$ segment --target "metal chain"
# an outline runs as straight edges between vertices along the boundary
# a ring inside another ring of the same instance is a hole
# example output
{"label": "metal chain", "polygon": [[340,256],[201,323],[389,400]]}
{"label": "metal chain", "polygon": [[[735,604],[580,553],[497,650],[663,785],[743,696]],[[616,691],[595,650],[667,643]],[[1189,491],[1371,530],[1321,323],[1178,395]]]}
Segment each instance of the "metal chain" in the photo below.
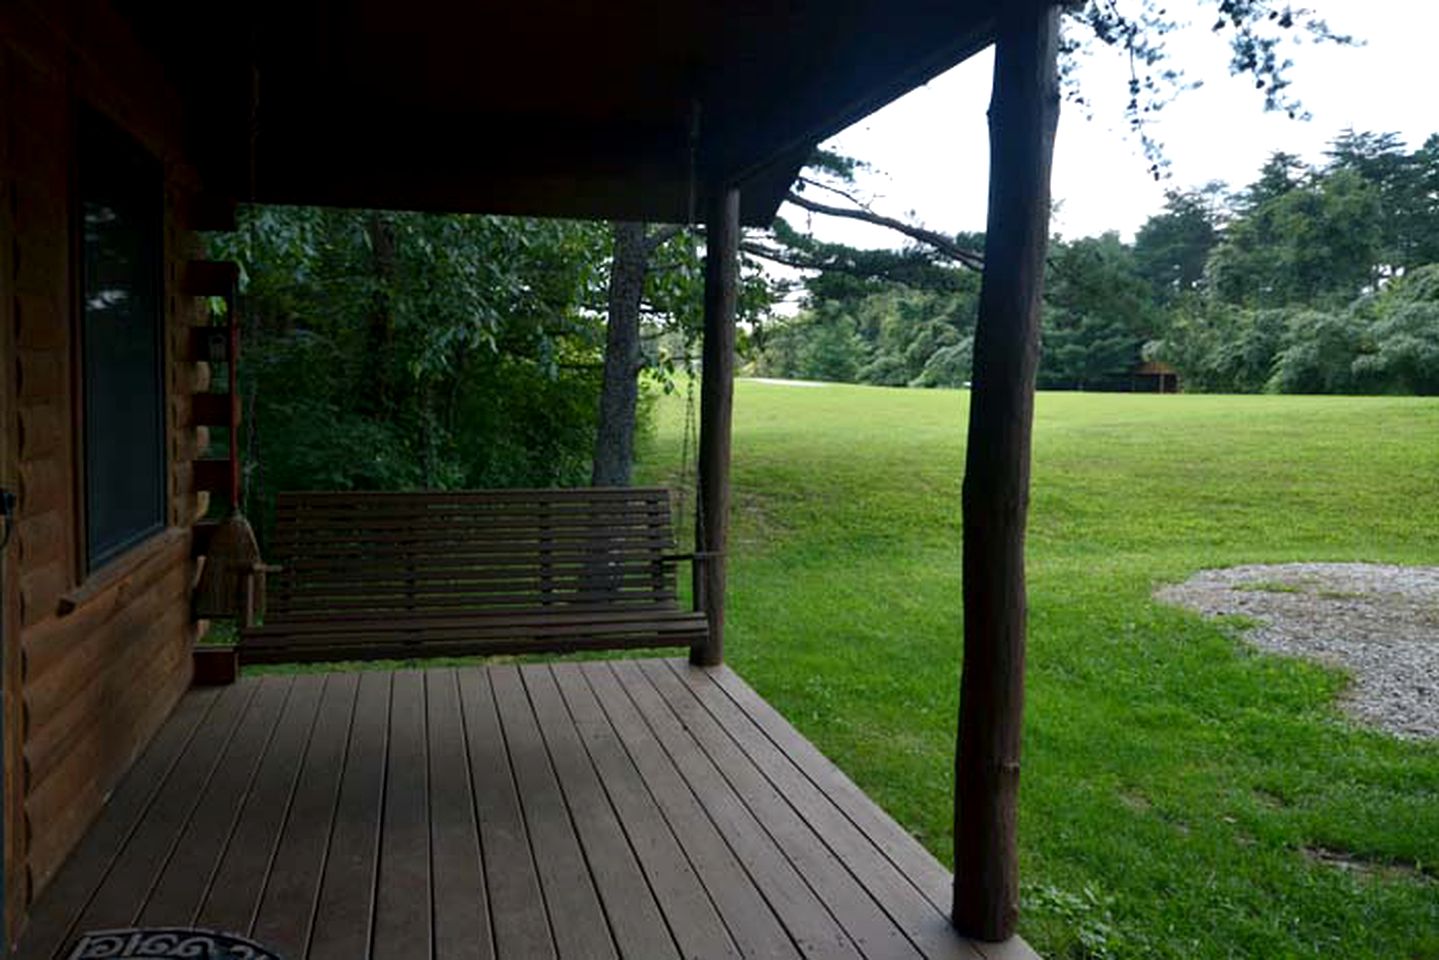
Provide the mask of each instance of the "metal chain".
{"label": "metal chain", "polygon": [[[682,525],[686,514],[685,507],[686,500],[691,494],[691,446],[695,447],[697,452],[698,441],[696,424],[695,379],[692,373],[688,376],[685,417],[683,426],[678,504],[678,522]],[[702,512],[701,500],[696,491],[694,495],[696,524],[688,529],[687,535],[696,538],[693,544],[693,549],[698,550],[697,530]],[[697,477],[697,469],[693,472]]]}

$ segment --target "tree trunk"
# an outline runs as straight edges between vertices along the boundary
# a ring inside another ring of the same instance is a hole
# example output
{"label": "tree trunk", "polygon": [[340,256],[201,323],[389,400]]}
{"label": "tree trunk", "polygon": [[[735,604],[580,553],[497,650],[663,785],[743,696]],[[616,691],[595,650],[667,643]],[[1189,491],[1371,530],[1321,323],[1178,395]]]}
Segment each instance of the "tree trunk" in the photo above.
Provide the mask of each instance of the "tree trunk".
{"label": "tree trunk", "polygon": [[991,155],[988,228],[975,348],[963,499],[964,654],[956,767],[954,925],[967,936],[999,941],[1012,935],[1019,915],[1017,820],[1027,606],[1024,561],[1034,389],[1039,350],[1040,310],[1050,208],[1050,172],[1059,105],[1057,73],[1058,11],[1048,0],[1028,0],[999,6],[994,82],[990,113]]}
{"label": "tree trunk", "polygon": [[614,242],[608,298],[607,333],[597,433],[591,480],[591,486],[628,486],[631,481],[638,398],[638,375],[640,368],[640,314],[649,253],[645,224],[615,222],[613,226]]}
{"label": "tree trunk", "polygon": [[696,551],[702,555],[694,564],[693,583],[696,608],[706,613],[709,625],[708,641],[691,647],[691,663],[713,667],[723,662],[730,486],[731,431],[739,264],[739,190],[729,188],[716,198],[707,216],[700,425],[697,466]]}

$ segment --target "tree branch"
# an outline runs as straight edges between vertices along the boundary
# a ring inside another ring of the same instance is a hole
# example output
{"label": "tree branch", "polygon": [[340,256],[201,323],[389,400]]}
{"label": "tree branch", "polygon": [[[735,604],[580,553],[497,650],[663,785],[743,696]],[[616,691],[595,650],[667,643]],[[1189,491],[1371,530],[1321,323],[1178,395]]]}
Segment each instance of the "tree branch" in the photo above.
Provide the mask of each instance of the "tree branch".
{"label": "tree branch", "polygon": [[905,284],[913,284],[915,279],[904,270],[906,264],[896,263],[886,267],[865,266],[837,258],[821,258],[810,256],[798,256],[787,251],[773,248],[751,241],[743,241],[740,245],[741,251],[751,256],[796,269],[844,275],[867,281],[880,280]]}
{"label": "tree branch", "polygon": [[864,202],[846,190],[805,176],[800,176],[798,180],[801,184],[830,192],[847,200],[859,208],[870,213],[874,212],[870,204]]}
{"label": "tree branch", "polygon": [[950,238],[937,232],[865,210],[833,206],[811,200],[791,191],[786,198],[789,202],[809,211],[825,215],[851,219],[890,229],[931,247],[958,263],[971,269],[982,270],[984,264],[982,254],[963,248]]}
{"label": "tree branch", "polygon": [[678,235],[684,228],[679,225],[661,225],[646,235],[644,242],[644,256],[646,260],[661,246]]}

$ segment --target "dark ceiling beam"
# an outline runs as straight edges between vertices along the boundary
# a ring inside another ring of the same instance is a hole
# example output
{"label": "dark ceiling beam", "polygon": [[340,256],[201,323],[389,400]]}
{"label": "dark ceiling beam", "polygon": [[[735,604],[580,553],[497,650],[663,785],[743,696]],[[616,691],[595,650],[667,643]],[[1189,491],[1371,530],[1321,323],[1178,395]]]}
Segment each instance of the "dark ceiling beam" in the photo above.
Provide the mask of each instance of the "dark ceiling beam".
{"label": "dark ceiling beam", "polygon": [[[589,216],[596,210],[682,223],[705,196],[726,186],[743,186],[743,222],[767,225],[815,143],[950,66],[990,41],[989,11],[998,0],[789,0],[782,4],[737,0],[700,0],[657,8],[641,0],[616,0],[601,17],[557,0],[492,6],[489,13],[442,6],[438,0],[413,0],[405,12],[380,0],[264,0],[191,4],[153,0],[115,0],[171,74],[194,78],[187,86],[194,154],[207,183],[250,200],[251,58],[261,62],[255,176],[258,198],[317,203],[374,192],[374,202],[402,207]],[[539,183],[552,185],[578,204],[568,211],[538,195]],[[578,10],[585,36],[558,29],[560,14]],[[466,185],[466,178],[488,178],[499,184],[532,184],[516,192]],[[400,23],[392,44],[370,27],[375,23]],[[700,120],[697,154],[691,158],[691,127],[697,103]],[[519,196],[532,198],[533,208],[517,210]],[[395,70],[399,60],[424,69]]]}

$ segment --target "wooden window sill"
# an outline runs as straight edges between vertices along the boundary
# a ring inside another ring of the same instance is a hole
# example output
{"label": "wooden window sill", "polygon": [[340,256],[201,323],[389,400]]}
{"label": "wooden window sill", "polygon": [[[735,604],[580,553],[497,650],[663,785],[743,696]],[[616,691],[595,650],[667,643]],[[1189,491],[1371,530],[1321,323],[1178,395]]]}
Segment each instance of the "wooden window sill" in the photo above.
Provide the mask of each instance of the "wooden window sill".
{"label": "wooden window sill", "polygon": [[61,595],[57,605],[57,616],[65,617],[111,588],[124,589],[125,582],[141,572],[145,566],[160,556],[169,552],[186,542],[191,533],[187,528],[169,527],[92,573],[73,589]]}

